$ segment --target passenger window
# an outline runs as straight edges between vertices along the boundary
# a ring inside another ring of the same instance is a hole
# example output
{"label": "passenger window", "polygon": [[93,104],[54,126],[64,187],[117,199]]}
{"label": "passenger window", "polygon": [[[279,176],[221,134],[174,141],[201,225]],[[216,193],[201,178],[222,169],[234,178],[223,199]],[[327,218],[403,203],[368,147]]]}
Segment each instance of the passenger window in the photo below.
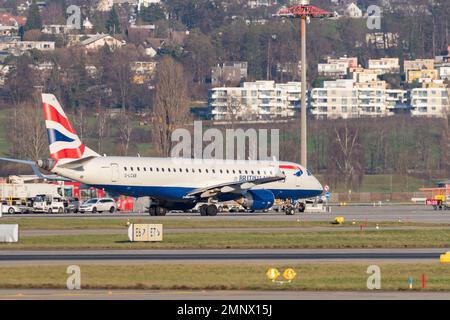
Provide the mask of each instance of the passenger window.
{"label": "passenger window", "polygon": [[252,169],[251,174],[254,174],[254,171]]}
{"label": "passenger window", "polygon": [[248,172],[249,171],[245,170],[245,174],[248,174]]}
{"label": "passenger window", "polygon": [[212,173],[215,173],[215,169],[212,169]]}
{"label": "passenger window", "polygon": [[179,168],[179,171],[182,172],[182,168]]}
{"label": "passenger window", "polygon": [[203,172],[200,170],[202,169],[197,169],[199,170],[199,173]]}
{"label": "passenger window", "polygon": [[172,169],[168,168],[168,172],[171,172],[171,170]]}
{"label": "passenger window", "polygon": [[146,167],[144,167],[143,170],[146,171],[147,171]]}
{"label": "passenger window", "polygon": [[227,168],[226,173],[229,174],[229,170]]}
{"label": "passenger window", "polygon": [[137,167],[137,171],[140,171],[140,167]]}
{"label": "passenger window", "polygon": [[130,170],[133,171],[134,171],[133,167],[130,167]]}
{"label": "passenger window", "polygon": [[186,170],[186,173],[190,172],[189,171],[187,167],[185,170]]}
{"label": "passenger window", "polygon": [[124,171],[127,171],[127,167],[124,167]]}
{"label": "passenger window", "polygon": [[195,173],[195,169],[193,167],[192,169],[192,173]]}
{"label": "passenger window", "polygon": [[241,170],[238,171],[240,175],[242,172]]}
{"label": "passenger window", "polygon": [[161,171],[164,172],[166,170],[163,168],[161,168]]}
{"label": "passenger window", "polygon": [[221,168],[220,171],[221,175],[223,172],[223,170]]}
{"label": "passenger window", "polygon": [[205,169],[206,173],[209,173],[208,169]]}
{"label": "passenger window", "polygon": [[156,171],[159,172],[159,168],[156,168]]}
{"label": "passenger window", "polygon": [[259,176],[261,174],[259,170],[258,169],[257,173]]}
{"label": "passenger window", "polygon": [[152,167],[148,168],[151,170],[149,171],[153,171],[153,168]]}

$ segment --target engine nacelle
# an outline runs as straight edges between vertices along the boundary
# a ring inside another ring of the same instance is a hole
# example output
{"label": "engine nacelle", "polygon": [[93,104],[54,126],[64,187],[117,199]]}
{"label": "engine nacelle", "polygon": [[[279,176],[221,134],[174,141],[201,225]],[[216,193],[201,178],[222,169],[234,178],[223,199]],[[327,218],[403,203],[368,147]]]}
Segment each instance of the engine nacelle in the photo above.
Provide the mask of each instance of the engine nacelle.
{"label": "engine nacelle", "polygon": [[249,210],[263,210],[271,208],[273,206],[275,199],[274,195],[271,191],[260,189],[262,190],[249,190],[243,199],[242,206]]}

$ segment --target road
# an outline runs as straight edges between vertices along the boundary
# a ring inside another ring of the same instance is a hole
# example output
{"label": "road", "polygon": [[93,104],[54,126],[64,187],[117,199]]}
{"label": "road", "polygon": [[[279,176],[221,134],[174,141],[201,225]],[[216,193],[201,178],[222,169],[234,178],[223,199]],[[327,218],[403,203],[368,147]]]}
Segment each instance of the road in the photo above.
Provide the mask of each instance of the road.
{"label": "road", "polygon": [[390,261],[419,262],[438,261],[440,254],[446,250],[440,249],[322,249],[282,249],[278,250],[258,249],[227,249],[225,250],[102,250],[80,251],[15,251],[1,250],[0,255],[0,264],[7,263],[13,263],[34,262],[38,263],[53,262],[104,262],[110,263],[155,262],[163,263],[178,262],[199,262],[203,263],[220,262],[279,262],[328,262],[332,261],[341,262],[366,261]]}
{"label": "road", "polygon": [[202,291],[180,290],[79,290],[72,291],[57,289],[10,289],[6,290],[0,290],[0,301],[5,299],[12,300],[97,300],[267,300],[374,300],[450,300],[450,292],[428,292],[406,291],[396,292],[374,291],[341,292],[319,291],[236,291],[215,291],[206,290]]}
{"label": "road", "polygon": [[[422,205],[386,205],[382,206],[358,206],[332,207],[332,212],[324,214],[312,213],[297,214],[294,216],[287,216],[282,213],[271,212],[265,213],[222,213],[215,217],[202,217],[197,213],[170,213],[164,217],[150,217],[145,213],[126,213],[104,214],[66,214],[62,215],[54,214],[50,215],[46,214],[32,214],[14,215],[13,217],[27,217],[31,218],[35,217],[50,218],[72,218],[76,217],[93,218],[106,218],[104,219],[119,218],[146,217],[157,220],[186,218],[194,221],[199,220],[234,220],[241,221],[239,220],[279,221],[288,221],[298,219],[305,219],[309,221],[329,221],[336,216],[342,216],[348,221],[395,221],[437,223],[450,223],[450,211],[434,211],[431,207]],[[11,217],[5,214],[4,217]]]}

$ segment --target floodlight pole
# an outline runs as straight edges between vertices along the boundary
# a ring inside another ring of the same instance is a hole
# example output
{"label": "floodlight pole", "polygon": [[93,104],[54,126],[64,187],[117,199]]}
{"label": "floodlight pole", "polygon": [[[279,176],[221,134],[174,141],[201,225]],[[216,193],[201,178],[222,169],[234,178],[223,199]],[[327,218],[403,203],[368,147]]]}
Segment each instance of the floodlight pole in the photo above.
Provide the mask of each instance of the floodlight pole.
{"label": "floodlight pole", "polygon": [[313,18],[328,18],[335,17],[335,14],[310,5],[310,0],[300,0],[298,5],[294,5],[290,7],[280,9],[275,16],[290,18],[300,18],[301,57],[301,96],[300,119],[300,164],[306,167],[307,165],[307,89],[307,84],[306,41],[306,25],[309,20]]}
{"label": "floodlight pole", "polygon": [[301,29],[300,27],[301,47],[301,111],[300,118],[301,122],[300,143],[300,164],[307,168],[307,102],[306,98],[307,90],[307,75],[306,52],[306,21],[307,17],[305,16],[300,18]]}

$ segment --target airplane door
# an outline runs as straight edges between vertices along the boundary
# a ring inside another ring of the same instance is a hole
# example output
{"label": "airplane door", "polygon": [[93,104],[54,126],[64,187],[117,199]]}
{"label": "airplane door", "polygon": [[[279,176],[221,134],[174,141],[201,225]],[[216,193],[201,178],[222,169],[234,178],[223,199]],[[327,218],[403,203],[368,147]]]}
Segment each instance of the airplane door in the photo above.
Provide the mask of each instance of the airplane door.
{"label": "airplane door", "polygon": [[119,168],[118,164],[112,163],[111,166],[111,178],[112,182],[117,182],[119,178]]}

